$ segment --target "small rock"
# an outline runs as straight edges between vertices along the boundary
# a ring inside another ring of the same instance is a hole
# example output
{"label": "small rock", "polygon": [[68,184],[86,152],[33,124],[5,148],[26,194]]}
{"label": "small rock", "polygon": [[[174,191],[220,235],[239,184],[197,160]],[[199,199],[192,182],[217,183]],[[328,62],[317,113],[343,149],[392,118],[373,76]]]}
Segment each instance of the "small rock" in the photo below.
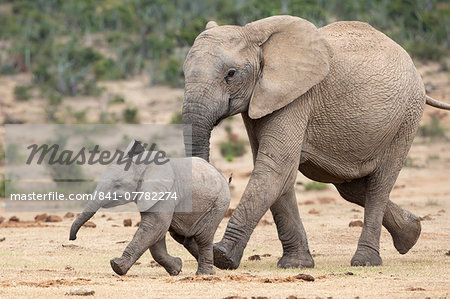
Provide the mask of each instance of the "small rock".
{"label": "small rock", "polygon": [[247,299],[247,297],[244,297],[236,295],[231,295],[233,296],[229,296],[222,298],[225,299]]}
{"label": "small rock", "polygon": [[321,197],[317,199],[320,205],[321,204],[329,204],[337,202],[335,198],[327,197]]}
{"label": "small rock", "polygon": [[409,291],[425,291],[425,289],[420,287],[410,287],[405,290]]}
{"label": "small rock", "polygon": [[443,213],[447,212],[443,209],[442,209],[437,212],[439,213]]}
{"label": "small rock", "polygon": [[450,256],[450,250],[445,253],[446,256]]}
{"label": "small rock", "polygon": [[350,276],[354,275],[354,273],[349,271],[350,272],[345,272],[344,275],[350,275]]}
{"label": "small rock", "polygon": [[62,220],[62,218],[56,215],[50,215],[46,217],[45,222],[61,222]]}
{"label": "small rock", "polygon": [[429,215],[422,216],[424,217],[419,217],[420,220],[423,221],[433,220],[434,219],[430,216],[432,215],[427,214]]}
{"label": "small rock", "polygon": [[302,203],[300,204],[305,205],[312,205],[316,203],[312,200],[307,200]]}
{"label": "small rock", "polygon": [[18,217],[16,216],[12,216],[9,220],[9,222],[19,222],[20,221]]}
{"label": "small rock", "polygon": [[0,216],[0,224],[4,222],[5,218],[2,216]]}
{"label": "small rock", "polygon": [[361,213],[361,211],[357,209],[353,208],[352,210],[351,208],[351,212],[354,212]]}
{"label": "small rock", "polygon": [[73,244],[62,244],[62,247],[67,248],[71,248],[73,249],[80,248],[80,246]]}
{"label": "small rock", "polygon": [[75,217],[75,214],[71,212],[67,212],[64,216],[64,218],[71,218]]}
{"label": "small rock", "polygon": [[75,270],[73,269],[75,268],[70,265],[66,265],[65,268],[65,270],[69,270],[70,271]]}
{"label": "small rock", "polygon": [[124,227],[131,227],[132,225],[132,220],[130,219],[124,219],[123,222]]}
{"label": "small rock", "polygon": [[312,209],[307,213],[311,214],[318,215],[321,213],[319,211],[315,209]]}
{"label": "small rock", "polygon": [[352,221],[349,223],[349,227],[363,227],[363,222],[360,220],[354,220],[355,221]]}
{"label": "small rock", "polygon": [[129,242],[126,240],[122,240],[124,241],[119,241],[115,243],[117,244],[121,244]]}
{"label": "small rock", "polygon": [[7,238],[3,237],[0,237],[0,242],[6,241],[4,240]]}
{"label": "small rock", "polygon": [[229,208],[226,213],[224,217],[227,218],[231,217],[232,214],[234,210],[235,209]]}
{"label": "small rock", "polygon": [[45,213],[43,214],[39,214],[34,217],[35,222],[45,221],[45,219],[46,219],[48,215]]}
{"label": "small rock", "polygon": [[101,217],[101,218],[105,218],[106,216],[106,214],[102,214]]}
{"label": "small rock", "polygon": [[272,255],[267,253],[260,256],[264,257],[269,257]]}
{"label": "small rock", "polygon": [[135,226],[135,227],[139,227],[141,223],[141,221],[138,221]]}
{"label": "small rock", "polygon": [[263,226],[272,225],[272,222],[269,221],[265,219],[262,220],[258,223]]}
{"label": "small rock", "polygon": [[298,297],[294,295],[289,295],[291,296],[286,297],[286,299],[300,299]]}
{"label": "small rock", "polygon": [[115,220],[111,217],[109,217],[105,220],[110,221],[112,221]]}
{"label": "small rock", "polygon": [[295,276],[293,276],[297,279],[308,281],[313,281],[315,280],[313,276],[312,275],[300,273],[301,274],[299,274]]}
{"label": "small rock", "polygon": [[112,224],[112,227],[120,227],[120,226],[116,224]]}
{"label": "small rock", "polygon": [[91,289],[79,288],[75,288],[73,289],[72,289],[68,292],[65,293],[65,295],[72,296],[93,296],[95,293],[95,291]]}
{"label": "small rock", "polygon": [[86,222],[83,226],[83,227],[94,228],[96,227],[96,224],[90,221]]}
{"label": "small rock", "polygon": [[251,255],[253,256],[249,256],[248,259],[250,261],[260,261],[261,259],[260,255]]}

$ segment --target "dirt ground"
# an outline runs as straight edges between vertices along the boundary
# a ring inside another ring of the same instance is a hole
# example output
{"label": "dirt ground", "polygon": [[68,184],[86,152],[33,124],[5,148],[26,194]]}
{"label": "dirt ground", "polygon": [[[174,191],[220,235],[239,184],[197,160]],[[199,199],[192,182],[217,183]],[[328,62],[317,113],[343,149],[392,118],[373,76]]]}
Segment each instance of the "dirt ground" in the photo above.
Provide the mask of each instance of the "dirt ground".
{"label": "dirt ground", "polygon": [[[350,260],[356,248],[361,228],[348,226],[351,221],[363,219],[363,209],[342,199],[331,185],[324,191],[305,191],[304,186],[309,180],[299,173],[296,187],[298,204],[315,262],[315,269],[277,269],[276,264],[282,253],[281,247],[271,215],[267,213],[255,230],[247,246],[239,269],[232,271],[216,270],[217,276],[195,277],[196,262],[183,247],[168,237],[168,249],[171,254],[183,258],[183,271],[179,276],[171,277],[163,269],[154,263],[149,253],[144,254],[124,277],[115,274],[110,267],[109,260],[120,255],[136,230],[135,223],[140,220],[138,213],[116,213],[101,211],[93,218],[96,228],[81,228],[77,240],[68,242],[69,230],[73,218],[64,218],[64,213],[55,213],[62,218],[61,222],[34,223],[35,213],[11,213],[0,209],[0,215],[6,218],[0,227],[0,252],[0,297],[60,297],[81,287],[94,292],[96,297],[209,298],[222,298],[232,296],[266,298],[328,298],[448,298],[450,294],[450,141],[428,142],[417,138],[409,155],[411,163],[402,170],[391,197],[394,202],[422,217],[422,234],[416,245],[405,256],[397,253],[388,232],[383,228],[381,242],[382,267],[350,267]],[[173,113],[179,110],[183,91],[161,87],[148,87],[148,78],[142,77],[134,80],[106,83],[107,92],[99,99],[89,98],[65,99],[64,104],[78,108],[90,106],[88,119],[95,119],[95,112],[101,108],[109,94],[119,91],[124,94],[127,102],[112,109],[133,105],[139,107],[141,123],[168,123]],[[250,152],[228,163],[219,153],[218,144],[226,135],[224,128],[230,122],[234,133],[245,139],[246,135],[240,116],[236,116],[231,120],[226,120],[213,131],[211,161],[227,177],[233,172],[231,209],[236,206],[248,180],[252,167]],[[46,122],[40,99],[35,97],[27,103],[18,105],[12,98],[12,90],[15,84],[25,84],[30,77],[19,75],[11,77],[0,77],[0,97],[1,117],[5,118],[5,113],[31,123]],[[450,77],[448,73],[439,73],[437,64],[419,66],[431,96],[450,103]],[[450,129],[450,113],[427,107],[423,122],[427,122],[431,114],[436,114],[444,126]],[[216,234],[216,240],[220,240],[229,219],[224,219]],[[295,277],[300,273],[312,275],[316,280],[306,281]],[[122,227],[125,218],[132,218],[133,227]],[[19,223],[7,222],[14,215],[20,219]]]}

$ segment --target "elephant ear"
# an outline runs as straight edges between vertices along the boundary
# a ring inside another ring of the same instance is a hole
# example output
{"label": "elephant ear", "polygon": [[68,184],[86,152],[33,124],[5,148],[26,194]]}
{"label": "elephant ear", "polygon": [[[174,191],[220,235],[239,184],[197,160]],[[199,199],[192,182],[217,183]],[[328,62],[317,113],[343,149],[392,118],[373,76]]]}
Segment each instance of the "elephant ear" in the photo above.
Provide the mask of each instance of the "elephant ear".
{"label": "elephant ear", "polygon": [[301,18],[289,16],[274,16],[247,24],[245,27],[253,38],[253,42],[257,43],[261,50],[261,71],[259,79],[255,86],[249,106],[249,116],[254,119],[260,118],[287,105],[305,93],[312,87],[324,79],[329,72],[330,60],[333,55],[332,48],[313,24]]}
{"label": "elephant ear", "polygon": [[[166,163],[161,165],[157,165],[152,163],[146,169],[142,177],[142,180],[140,186],[137,191],[139,192],[143,192],[141,199],[137,198],[137,206],[139,211],[143,212],[147,211],[159,202],[155,199],[159,198],[160,192],[172,192],[174,187],[174,173],[170,163]],[[167,196],[162,197],[166,198]]]}

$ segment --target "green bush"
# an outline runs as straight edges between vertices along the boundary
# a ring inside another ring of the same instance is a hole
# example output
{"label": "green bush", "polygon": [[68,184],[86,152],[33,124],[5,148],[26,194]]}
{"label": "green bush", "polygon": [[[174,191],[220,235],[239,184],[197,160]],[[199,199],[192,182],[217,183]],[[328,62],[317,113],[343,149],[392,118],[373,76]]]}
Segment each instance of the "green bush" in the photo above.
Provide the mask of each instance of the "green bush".
{"label": "green bush", "polygon": [[125,99],[123,95],[119,94],[114,94],[110,101],[109,100],[109,104],[120,104],[125,103]]}
{"label": "green bush", "polygon": [[1,175],[0,186],[0,197],[3,198],[6,196],[6,192],[5,188],[6,190],[5,183],[5,175],[3,174]]}
{"label": "green bush", "polygon": [[325,190],[328,188],[327,184],[319,182],[313,181],[309,182],[304,185],[304,190],[307,191],[313,191],[311,190],[320,191]]}
{"label": "green bush", "polygon": [[30,99],[31,97],[30,91],[32,87],[30,86],[17,85],[14,89],[14,96],[16,100],[21,101],[26,101]]}
{"label": "green bush", "polygon": [[182,113],[179,111],[177,111],[173,113],[171,117],[170,124],[182,124]]}
{"label": "green bush", "polygon": [[59,106],[62,102],[62,96],[58,93],[51,93],[48,100],[48,104],[52,106]]}
{"label": "green bush", "polygon": [[427,138],[431,141],[440,140],[447,140],[447,137],[445,133],[446,129],[441,125],[439,119],[434,115],[432,115],[429,122],[419,127],[418,132],[418,136],[422,137]]}
{"label": "green bush", "polygon": [[138,112],[138,108],[128,107],[123,111],[123,118],[126,123],[135,124],[135,123],[139,123]]}

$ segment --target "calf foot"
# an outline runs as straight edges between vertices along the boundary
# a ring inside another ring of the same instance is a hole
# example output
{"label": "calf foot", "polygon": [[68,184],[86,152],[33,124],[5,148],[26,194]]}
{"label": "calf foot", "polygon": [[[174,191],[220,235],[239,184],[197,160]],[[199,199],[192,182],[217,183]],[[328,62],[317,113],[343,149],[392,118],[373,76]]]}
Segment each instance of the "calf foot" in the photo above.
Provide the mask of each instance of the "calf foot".
{"label": "calf foot", "polygon": [[306,253],[291,253],[285,252],[276,265],[280,268],[286,269],[287,268],[313,268],[314,266],[314,261],[309,251]]}
{"label": "calf foot", "polygon": [[122,258],[115,258],[110,260],[110,264],[114,272],[119,275],[125,275],[129,269],[130,268],[127,264],[129,263]]}
{"label": "calf foot", "polygon": [[379,254],[379,252],[369,247],[362,247],[358,246],[358,248],[356,252],[351,261],[351,266],[378,266],[382,265],[382,260]]}
{"label": "calf foot", "polygon": [[245,246],[241,246],[237,245],[234,246],[224,241],[217,242],[213,245],[214,259],[214,265],[220,269],[236,269],[239,267]]}
{"label": "calf foot", "polygon": [[178,257],[173,257],[173,260],[165,266],[166,271],[170,274],[168,275],[174,276],[178,275],[181,271],[182,267],[182,260]]}

